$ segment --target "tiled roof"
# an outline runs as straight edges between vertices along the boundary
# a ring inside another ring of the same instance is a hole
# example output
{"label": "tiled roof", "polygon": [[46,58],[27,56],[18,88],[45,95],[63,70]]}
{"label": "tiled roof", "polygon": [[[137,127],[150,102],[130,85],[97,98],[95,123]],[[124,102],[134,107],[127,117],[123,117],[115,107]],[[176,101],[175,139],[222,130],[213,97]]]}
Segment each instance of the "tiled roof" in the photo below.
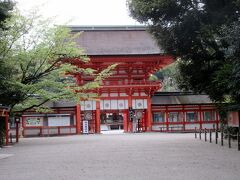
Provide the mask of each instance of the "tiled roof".
{"label": "tiled roof", "polygon": [[181,105],[188,104],[213,104],[213,103],[207,95],[177,95],[167,96],[163,95],[165,96],[153,96],[152,99],[152,104],[155,105],[178,105],[183,104]]}
{"label": "tiled roof", "polygon": [[9,109],[11,107],[7,106],[0,104],[0,109]]}
{"label": "tiled roof", "polygon": [[93,27],[89,26],[85,27],[77,26],[69,26],[73,33],[78,32],[83,32],[77,40],[77,44],[81,47],[85,49],[87,55],[117,55],[150,54],[164,54],[163,50],[158,47],[155,41],[152,37],[146,30],[144,26],[97,26]]}

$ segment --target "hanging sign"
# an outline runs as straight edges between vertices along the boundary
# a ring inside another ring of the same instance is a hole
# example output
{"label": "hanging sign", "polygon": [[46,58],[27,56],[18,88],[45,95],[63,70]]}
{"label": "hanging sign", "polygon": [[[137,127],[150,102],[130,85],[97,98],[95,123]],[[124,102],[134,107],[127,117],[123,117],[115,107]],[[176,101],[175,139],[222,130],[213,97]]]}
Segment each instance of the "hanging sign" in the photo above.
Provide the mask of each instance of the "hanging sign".
{"label": "hanging sign", "polygon": [[83,120],[83,134],[88,134],[89,132],[89,125],[87,120]]}

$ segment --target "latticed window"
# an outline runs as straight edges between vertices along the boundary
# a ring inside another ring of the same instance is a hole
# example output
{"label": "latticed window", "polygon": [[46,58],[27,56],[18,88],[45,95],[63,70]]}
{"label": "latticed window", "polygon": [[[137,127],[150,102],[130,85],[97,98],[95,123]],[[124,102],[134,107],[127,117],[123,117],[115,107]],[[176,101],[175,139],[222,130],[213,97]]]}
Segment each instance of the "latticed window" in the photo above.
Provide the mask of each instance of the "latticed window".
{"label": "latticed window", "polygon": [[215,119],[215,111],[204,111],[203,114],[203,120],[206,121],[214,121]]}
{"label": "latticed window", "polygon": [[161,123],[165,122],[165,113],[163,112],[156,112],[154,113],[153,114],[153,122],[156,123],[160,122]]}
{"label": "latticed window", "polygon": [[186,112],[186,120],[187,122],[191,122],[198,121],[198,113],[196,112]]}
{"label": "latticed window", "polygon": [[169,122],[182,122],[184,118],[184,116],[183,112],[170,112],[169,115]]}

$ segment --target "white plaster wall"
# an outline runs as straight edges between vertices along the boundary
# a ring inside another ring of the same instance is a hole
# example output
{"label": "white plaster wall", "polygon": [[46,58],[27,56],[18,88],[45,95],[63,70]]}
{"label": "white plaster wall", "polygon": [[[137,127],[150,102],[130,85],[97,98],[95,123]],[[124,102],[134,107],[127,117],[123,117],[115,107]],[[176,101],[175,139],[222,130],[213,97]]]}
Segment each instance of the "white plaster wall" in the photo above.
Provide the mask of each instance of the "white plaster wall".
{"label": "white plaster wall", "polygon": [[24,131],[24,135],[27,136],[31,135],[32,136],[38,136],[40,132],[40,129],[25,129]]}
{"label": "white plaster wall", "polygon": [[[100,109],[103,110],[107,110],[114,109],[112,110],[121,109],[128,109],[128,100],[124,100],[120,99],[121,100],[113,99],[111,100],[100,100]],[[106,105],[108,102],[109,106]],[[124,106],[121,106],[122,105]]]}
{"label": "white plaster wall", "polygon": [[70,128],[61,128],[60,130],[60,134],[67,134],[76,133],[76,128],[74,127]]}
{"label": "white plaster wall", "polygon": [[133,99],[132,101],[132,105],[133,109],[147,109],[147,99]]}
{"label": "white plaster wall", "polygon": [[[214,123],[209,123],[211,124],[202,124],[202,129],[206,129],[204,128],[209,129],[213,129],[214,125]],[[216,128],[216,123],[215,126]]]}
{"label": "white plaster wall", "polygon": [[162,130],[166,130],[166,126],[162,125],[153,125],[152,128],[152,130],[159,131],[161,130],[162,127]]}
{"label": "white plaster wall", "polygon": [[44,135],[48,135],[49,133],[49,135],[53,134],[57,134],[58,133],[58,129],[57,128],[45,129],[43,128],[42,134]]}
{"label": "white plaster wall", "polygon": [[186,124],[185,127],[186,130],[191,129],[195,129],[195,126],[198,130],[200,128],[200,124]]}
{"label": "white plaster wall", "polygon": [[118,97],[118,93],[110,93],[110,97]]}
{"label": "white plaster wall", "polygon": [[82,111],[87,110],[96,110],[96,101],[92,101],[94,100],[90,101],[82,101],[80,102],[81,108]]}

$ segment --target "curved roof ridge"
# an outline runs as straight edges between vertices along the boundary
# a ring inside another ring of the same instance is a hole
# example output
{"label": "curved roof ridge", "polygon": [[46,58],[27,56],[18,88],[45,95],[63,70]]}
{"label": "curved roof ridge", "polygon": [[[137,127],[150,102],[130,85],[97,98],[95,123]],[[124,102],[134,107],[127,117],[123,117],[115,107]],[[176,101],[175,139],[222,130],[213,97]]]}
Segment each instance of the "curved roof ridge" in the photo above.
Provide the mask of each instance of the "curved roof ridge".
{"label": "curved roof ridge", "polygon": [[83,26],[79,25],[68,25],[70,26],[66,26],[72,30],[70,31],[76,31],[74,32],[79,31],[137,31],[135,30],[140,31],[144,31],[148,28],[144,25],[87,25]]}

